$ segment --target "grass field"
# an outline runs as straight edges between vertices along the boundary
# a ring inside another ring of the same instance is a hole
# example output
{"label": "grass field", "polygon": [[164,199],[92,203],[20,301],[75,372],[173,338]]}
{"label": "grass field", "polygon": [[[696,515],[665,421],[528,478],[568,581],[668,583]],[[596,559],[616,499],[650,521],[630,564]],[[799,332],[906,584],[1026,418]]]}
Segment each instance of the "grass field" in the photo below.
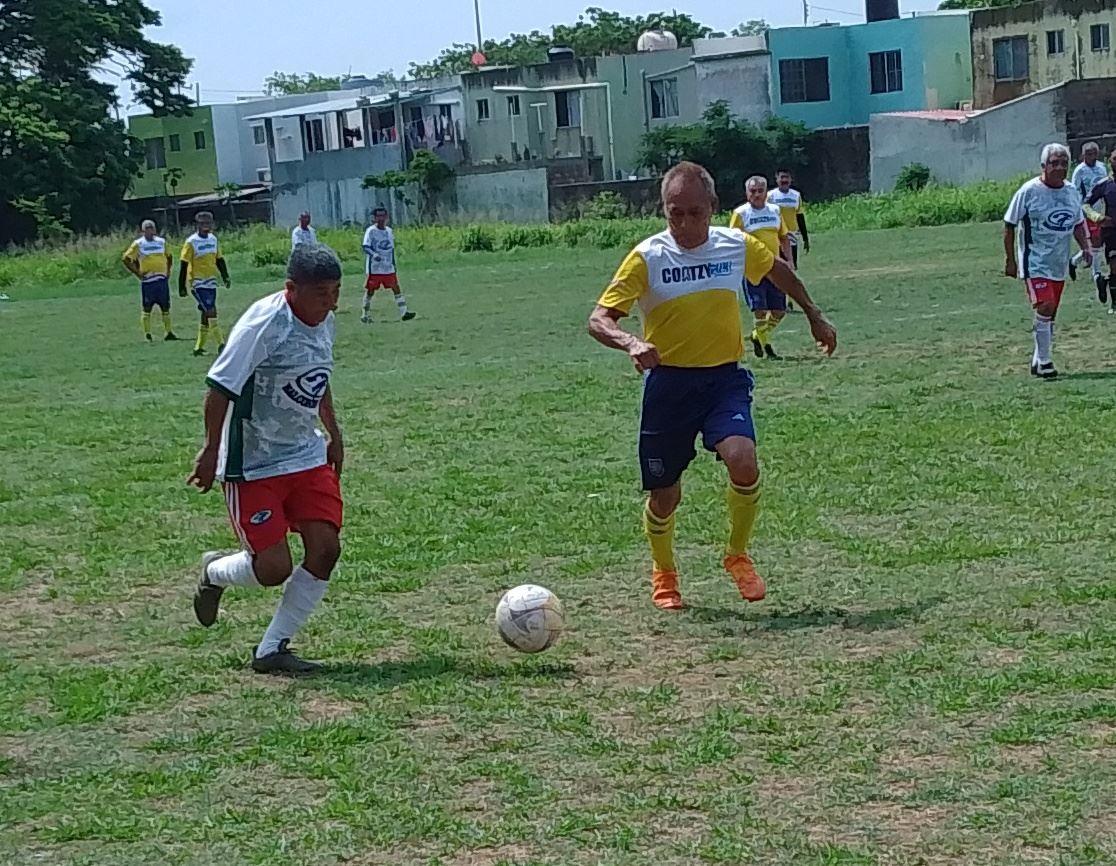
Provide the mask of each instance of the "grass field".
{"label": "grass field", "polygon": [[[414,257],[402,276],[418,320],[400,325],[388,300],[377,298],[378,323],[361,327],[355,261],[339,318],[335,392],[348,436],[346,551],[325,603],[296,644],[331,665],[319,678],[293,682],[254,676],[245,665],[278,596],[230,592],[216,628],[198,628],[189,605],[200,550],[231,545],[219,495],[199,496],[182,485],[199,439],[204,360],[190,357],[190,343],[143,345],[133,281],[11,287],[0,312],[0,359],[10,386],[0,468],[0,864],[380,864],[456,866],[748,864],[980,864],[1104,864],[1116,861],[1116,585],[1113,581],[1116,325],[1078,283],[1059,319],[1058,383],[1031,380],[1028,312],[1019,286],[1000,278],[997,226],[819,235],[804,275],[841,330],[838,357],[815,359],[801,315],[789,318],[776,343],[793,361],[758,366],[757,417],[767,488],[754,554],[770,585],[767,602],[746,608],[718,566],[724,527],[721,469],[704,456],[690,473],[678,531],[688,612],[664,616],[649,606],[634,444],[640,387],[624,356],[598,348],[584,333],[584,318],[622,251],[539,249],[459,257],[447,252]],[[502,589],[527,580],[549,585],[566,601],[570,633],[542,657],[516,657],[494,635],[489,618]],[[277,284],[274,270],[251,270],[245,253],[230,260],[236,285],[222,300],[225,321]],[[175,309],[179,334],[193,336],[193,312]]]}

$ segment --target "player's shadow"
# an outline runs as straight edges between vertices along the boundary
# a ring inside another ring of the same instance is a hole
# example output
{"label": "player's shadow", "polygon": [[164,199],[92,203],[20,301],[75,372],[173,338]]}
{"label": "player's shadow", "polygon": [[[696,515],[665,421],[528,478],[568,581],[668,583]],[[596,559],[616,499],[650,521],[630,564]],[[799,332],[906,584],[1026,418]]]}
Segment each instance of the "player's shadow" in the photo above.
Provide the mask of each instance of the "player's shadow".
{"label": "player's shadow", "polygon": [[1060,373],[1058,378],[1064,380],[1076,380],[1080,381],[1116,379],[1116,370],[1107,370],[1103,371],[1086,371],[1071,373]]}
{"label": "player's shadow", "polygon": [[400,661],[327,663],[314,675],[301,680],[304,684],[322,683],[350,685],[377,690],[389,690],[412,682],[441,679],[452,680],[514,679],[549,680],[566,679],[576,674],[573,664],[558,662],[541,663],[529,662],[502,664],[493,661],[462,659],[451,656],[433,656],[424,658]]}
{"label": "player's shadow", "polygon": [[870,632],[899,629],[919,621],[925,611],[941,602],[942,598],[932,597],[911,605],[901,605],[862,611],[851,611],[845,608],[808,606],[796,609],[782,611],[778,610],[758,616],[745,609],[734,609],[699,607],[687,608],[690,617],[701,622],[716,623],[736,621],[753,629],[776,632],[837,627],[851,631]]}

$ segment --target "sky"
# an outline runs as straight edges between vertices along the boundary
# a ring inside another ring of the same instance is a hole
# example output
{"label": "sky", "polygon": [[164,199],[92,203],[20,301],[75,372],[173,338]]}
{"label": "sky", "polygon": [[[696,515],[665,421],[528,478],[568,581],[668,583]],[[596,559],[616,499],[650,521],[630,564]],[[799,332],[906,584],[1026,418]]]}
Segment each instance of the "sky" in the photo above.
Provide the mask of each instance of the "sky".
{"label": "sky", "polygon": [[[263,80],[274,71],[327,74],[357,73],[372,75],[390,68],[402,76],[412,61],[427,61],[454,42],[475,42],[473,0],[411,0],[402,3],[373,0],[229,0],[198,5],[188,0],[145,0],[162,15],[162,26],[148,30],[150,38],[178,45],[194,62],[189,85],[200,84],[203,103],[235,101],[236,96],[262,92]],[[727,32],[743,20],[761,18],[776,26],[802,24],[801,0],[755,0],[740,4],[715,0],[552,0],[536,3],[515,0],[480,0],[483,38],[502,38],[513,32],[548,31],[553,23],[572,23],[587,6],[596,6],[634,16],[673,9],[689,14],[710,27]],[[853,23],[863,22],[863,0],[825,0],[821,5],[811,5],[811,23],[826,21]],[[938,0],[900,0],[901,12],[933,10]],[[142,113],[142,106],[135,106],[126,87],[120,93],[125,113]]]}

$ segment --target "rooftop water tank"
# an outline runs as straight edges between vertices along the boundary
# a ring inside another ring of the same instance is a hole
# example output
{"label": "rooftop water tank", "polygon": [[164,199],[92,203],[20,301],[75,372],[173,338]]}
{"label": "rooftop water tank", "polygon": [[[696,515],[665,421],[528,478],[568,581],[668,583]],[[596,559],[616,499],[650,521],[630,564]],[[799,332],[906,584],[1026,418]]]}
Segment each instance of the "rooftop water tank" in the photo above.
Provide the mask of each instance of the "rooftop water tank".
{"label": "rooftop water tank", "polygon": [[678,48],[678,39],[672,32],[660,29],[652,29],[640,35],[637,42],[637,51],[642,52],[673,50]]}
{"label": "rooftop water tank", "polygon": [[866,20],[869,22],[898,19],[900,16],[898,0],[866,0]]}

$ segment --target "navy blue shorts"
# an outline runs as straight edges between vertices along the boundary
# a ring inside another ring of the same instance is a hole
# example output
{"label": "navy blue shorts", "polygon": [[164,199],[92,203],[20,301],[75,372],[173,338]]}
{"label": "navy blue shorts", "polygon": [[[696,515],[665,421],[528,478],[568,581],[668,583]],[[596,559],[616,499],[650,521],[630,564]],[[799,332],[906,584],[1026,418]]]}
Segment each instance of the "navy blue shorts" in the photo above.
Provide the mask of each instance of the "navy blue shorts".
{"label": "navy blue shorts", "polygon": [[787,300],[785,294],[778,289],[769,279],[764,278],[758,286],[754,286],[745,279],[744,286],[749,308],[754,311],[759,310],[770,310],[785,311],[787,307]]}
{"label": "navy blue shorts", "polygon": [[754,379],[749,371],[734,363],[710,368],[657,367],[645,375],[639,439],[639,457],[644,490],[667,488],[676,483],[696,455],[695,440],[700,432],[705,450],[714,451],[717,444],[731,436],[743,436],[755,441],[756,437],[751,412]]}
{"label": "navy blue shorts", "polygon": [[166,312],[170,309],[170,298],[168,278],[164,276],[143,281],[141,284],[142,306],[144,310],[149,310],[156,305]]}
{"label": "navy blue shorts", "polygon": [[207,313],[216,309],[216,303],[217,289],[213,287],[208,288],[196,287],[191,291],[197,302],[198,308],[201,312]]}

